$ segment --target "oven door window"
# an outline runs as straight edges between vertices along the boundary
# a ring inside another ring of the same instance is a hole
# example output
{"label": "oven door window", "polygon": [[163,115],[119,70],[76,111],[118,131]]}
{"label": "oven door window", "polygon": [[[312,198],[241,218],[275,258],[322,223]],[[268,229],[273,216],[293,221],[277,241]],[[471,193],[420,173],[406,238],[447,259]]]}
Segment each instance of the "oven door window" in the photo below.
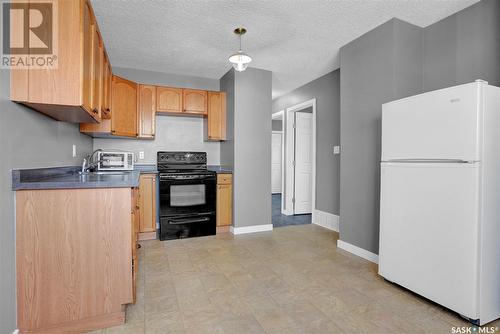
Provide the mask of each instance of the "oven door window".
{"label": "oven door window", "polygon": [[170,207],[185,207],[202,205],[206,205],[206,193],[205,184],[195,184],[191,185],[170,185]]}

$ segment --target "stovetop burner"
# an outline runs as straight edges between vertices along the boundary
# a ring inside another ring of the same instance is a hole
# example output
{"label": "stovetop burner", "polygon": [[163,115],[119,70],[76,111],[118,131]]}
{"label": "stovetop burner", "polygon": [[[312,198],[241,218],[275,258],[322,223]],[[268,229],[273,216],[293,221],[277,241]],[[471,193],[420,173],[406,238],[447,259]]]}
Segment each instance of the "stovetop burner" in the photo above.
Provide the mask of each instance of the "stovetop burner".
{"label": "stovetop burner", "polygon": [[207,161],[206,152],[187,152],[183,151],[177,152],[172,152],[162,151],[157,153],[157,168],[160,173],[166,172],[171,173],[202,173],[207,171],[207,167],[206,163]]}

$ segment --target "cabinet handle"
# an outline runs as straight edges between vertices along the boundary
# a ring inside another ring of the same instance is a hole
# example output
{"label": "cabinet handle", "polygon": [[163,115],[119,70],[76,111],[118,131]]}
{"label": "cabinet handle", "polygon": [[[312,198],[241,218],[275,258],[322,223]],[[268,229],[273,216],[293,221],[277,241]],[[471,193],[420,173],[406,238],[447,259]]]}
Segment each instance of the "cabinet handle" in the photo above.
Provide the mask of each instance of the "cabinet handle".
{"label": "cabinet handle", "polygon": [[94,108],[93,110],[92,108],[92,112],[95,114],[99,113],[98,112],[98,109]]}
{"label": "cabinet handle", "polygon": [[137,249],[140,249],[142,247],[138,242],[137,245]]}

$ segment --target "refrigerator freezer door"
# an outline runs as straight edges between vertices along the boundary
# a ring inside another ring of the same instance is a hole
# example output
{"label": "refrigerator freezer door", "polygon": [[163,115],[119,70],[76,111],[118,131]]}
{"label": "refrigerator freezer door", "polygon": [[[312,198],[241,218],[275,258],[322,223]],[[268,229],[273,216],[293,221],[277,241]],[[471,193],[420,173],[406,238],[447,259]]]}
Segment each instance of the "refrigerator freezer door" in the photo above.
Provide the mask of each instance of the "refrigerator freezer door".
{"label": "refrigerator freezer door", "polygon": [[477,82],[430,92],[391,102],[383,105],[382,122],[382,161],[388,161],[404,159],[451,160],[477,161],[481,160],[479,137],[481,133],[480,127],[482,114],[481,95],[483,83]]}
{"label": "refrigerator freezer door", "polygon": [[379,274],[386,278],[446,307],[472,319],[478,319],[478,253],[479,183],[480,163],[466,164],[445,163],[439,164],[407,163],[382,163],[381,174],[380,240],[379,259]]}

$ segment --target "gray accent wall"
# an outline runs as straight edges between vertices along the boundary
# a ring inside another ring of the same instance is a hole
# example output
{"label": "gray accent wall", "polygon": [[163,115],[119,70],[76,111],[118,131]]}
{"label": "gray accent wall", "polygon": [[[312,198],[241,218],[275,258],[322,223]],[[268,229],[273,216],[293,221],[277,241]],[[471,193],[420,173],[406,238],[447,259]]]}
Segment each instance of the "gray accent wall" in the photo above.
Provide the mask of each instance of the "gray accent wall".
{"label": "gray accent wall", "polygon": [[[9,82],[10,74],[9,70],[0,70],[0,150],[1,154],[0,163],[0,266],[2,270],[0,277],[0,333],[12,333],[16,327],[15,270],[15,211],[14,202],[15,192],[11,191],[11,170],[19,168],[30,168],[54,166],[77,165],[81,163],[84,156],[92,150],[92,139],[79,133],[78,125],[60,122],[54,120],[34,111],[10,101],[10,86]],[[77,158],[72,157],[72,144],[77,144]]]}
{"label": "gray accent wall", "polygon": [[420,48],[422,37],[421,28],[396,19],[392,19],[341,48],[340,53],[341,70],[340,77],[341,125],[340,198],[340,239],[344,241],[374,253],[378,253],[379,223],[380,157],[381,149],[381,105],[392,100],[419,93],[422,86],[422,55]]}
{"label": "gray accent wall", "polygon": [[226,166],[230,168],[234,168],[234,131],[235,109],[235,71],[230,69],[220,80],[220,90],[227,93],[226,94],[226,141],[221,142],[220,147],[220,164]]}
{"label": "gray accent wall", "polygon": [[[208,164],[213,165],[220,165],[220,142],[208,142],[204,141],[203,132],[203,118],[199,117],[166,116],[162,115],[156,117],[156,134],[154,140],[120,139],[94,139],[93,144],[94,149],[116,149],[133,151],[137,158],[140,151],[144,151],[145,155],[145,159],[136,161],[137,163],[144,164],[156,164],[156,153],[159,151],[198,151],[207,152]],[[208,90],[219,91],[219,80],[188,76],[170,74],[126,68],[113,68],[115,74],[139,83]]]}
{"label": "gray accent wall", "polygon": [[374,253],[378,253],[379,221],[380,140],[381,104],[406,96],[483,79],[493,85],[500,86],[500,0],[483,0],[426,28],[419,28],[396,19],[385,23],[343,47],[340,52],[341,76],[341,146],[340,239]]}
{"label": "gray accent wall", "polygon": [[423,45],[424,55],[423,83],[424,91],[428,91],[465,83],[479,79],[483,79],[496,86],[500,86],[500,0],[483,0],[424,29],[424,41]]}
{"label": "gray accent wall", "polygon": [[227,93],[228,131],[228,142],[221,145],[221,164],[233,166],[233,195],[234,199],[233,222],[233,227],[241,227],[271,224],[271,130],[270,113],[272,102],[272,72],[253,68],[249,68],[243,72],[236,72],[232,69],[221,78],[221,89]]}
{"label": "gray accent wall", "polygon": [[[316,143],[317,147],[316,164],[316,209],[337,215],[339,214],[340,174],[340,155],[333,155],[333,147],[340,144],[340,70],[335,70],[280,97],[273,100],[272,109],[272,114],[311,99],[316,98]],[[284,125],[286,121],[286,115],[284,115]]]}

